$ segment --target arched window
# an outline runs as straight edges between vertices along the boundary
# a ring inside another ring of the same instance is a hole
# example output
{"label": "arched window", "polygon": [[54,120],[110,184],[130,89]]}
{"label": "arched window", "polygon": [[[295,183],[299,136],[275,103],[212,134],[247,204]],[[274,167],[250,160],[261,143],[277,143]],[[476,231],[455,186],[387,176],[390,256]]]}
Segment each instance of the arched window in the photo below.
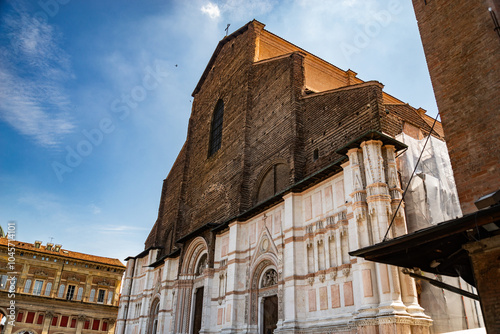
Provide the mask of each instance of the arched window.
{"label": "arched window", "polygon": [[92,289],[90,293],[89,302],[94,302],[95,294],[95,289]]}
{"label": "arched window", "polygon": [[50,296],[52,285],[52,283],[50,282],[48,282],[45,289],[45,296]]}
{"label": "arched window", "polygon": [[31,283],[32,283],[31,279],[27,279],[25,285],[24,289],[24,293],[29,293],[31,288]]}
{"label": "arched window", "polygon": [[79,287],[77,295],[77,300],[81,300],[83,295],[83,287]]}
{"label": "arched window", "polygon": [[150,334],[155,334],[159,332],[158,320],[159,310],[160,304],[158,299],[153,305],[152,309],[153,311],[151,315],[151,320],[150,324],[151,324],[150,330]]}
{"label": "arched window", "polygon": [[278,163],[270,167],[265,173],[262,177],[257,190],[256,203],[261,202],[271,197],[277,193],[285,189],[290,183],[289,181],[290,177],[290,172],[287,164],[283,163]]}
{"label": "arched window", "polygon": [[223,117],[224,109],[224,104],[222,100],[219,100],[216,105],[213,115],[211,126],[209,146],[209,157],[216,153],[220,149],[222,140]]}
{"label": "arched window", "polygon": [[63,284],[61,285],[60,285],[58,293],[58,298],[63,298],[64,293],[65,289],[65,285]]}
{"label": "arched window", "polygon": [[113,298],[113,292],[111,291],[108,292],[107,304],[112,304]]}

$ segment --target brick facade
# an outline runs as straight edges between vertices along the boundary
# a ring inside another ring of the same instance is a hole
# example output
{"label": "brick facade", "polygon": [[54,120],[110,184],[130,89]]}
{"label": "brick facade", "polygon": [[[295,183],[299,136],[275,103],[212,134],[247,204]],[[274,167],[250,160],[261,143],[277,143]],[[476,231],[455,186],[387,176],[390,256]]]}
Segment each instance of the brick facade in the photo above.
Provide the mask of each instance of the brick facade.
{"label": "brick facade", "polygon": [[[257,195],[260,183],[268,170],[275,164],[280,164],[277,192],[300,181],[327,166],[340,157],[335,151],[349,142],[371,130],[386,133],[393,136],[401,132],[405,123],[430,129],[417,110],[383,92],[383,85],[374,81],[364,82],[356,78],[354,72],[341,70],[263,29],[263,24],[253,21],[220,42],[193,94],[194,98],[186,142],[178,158],[164,182],[158,219],[146,242],[146,248],[153,246],[163,247],[161,255],[169,254],[173,249],[175,241],[209,223],[221,223],[250,209],[258,202]],[[214,108],[220,98],[224,103],[224,113],[221,149],[208,158],[209,133]]]}
{"label": "brick facade", "polygon": [[498,171],[500,164],[500,38],[496,30],[488,8],[500,18],[500,2],[496,0],[480,0],[476,1],[460,0],[449,2],[430,0],[413,0],[416,15],[432,82],[445,133],[463,213],[467,214],[476,210],[474,203],[480,197],[500,189],[500,175]]}

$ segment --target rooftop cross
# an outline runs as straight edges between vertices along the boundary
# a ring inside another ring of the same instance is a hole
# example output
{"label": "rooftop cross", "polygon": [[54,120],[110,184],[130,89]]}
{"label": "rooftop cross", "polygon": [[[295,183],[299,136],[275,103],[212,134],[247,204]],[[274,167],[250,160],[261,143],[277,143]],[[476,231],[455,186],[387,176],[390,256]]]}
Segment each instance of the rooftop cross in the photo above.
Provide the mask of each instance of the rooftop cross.
{"label": "rooftop cross", "polygon": [[228,36],[228,32],[230,24],[227,24],[227,27],[225,28],[226,34],[226,36]]}

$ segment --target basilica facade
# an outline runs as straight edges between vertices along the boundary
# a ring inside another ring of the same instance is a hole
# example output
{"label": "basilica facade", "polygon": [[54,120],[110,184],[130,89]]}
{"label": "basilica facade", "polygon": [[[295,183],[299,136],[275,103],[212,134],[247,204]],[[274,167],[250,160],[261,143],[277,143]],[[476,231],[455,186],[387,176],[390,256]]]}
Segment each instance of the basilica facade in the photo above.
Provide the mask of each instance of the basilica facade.
{"label": "basilica facade", "polygon": [[[145,243],[145,251],[128,258],[120,302],[116,333],[391,333],[433,333],[433,322],[450,329],[464,329],[463,321],[478,322],[473,303],[456,297],[440,300],[429,300],[426,285],[404,274],[399,268],[351,257],[348,252],[404,234],[420,225],[422,208],[430,224],[434,215],[459,215],[451,203],[427,200],[434,194],[457,200],[452,179],[430,183],[432,172],[421,170],[420,188],[408,202],[401,202],[405,175],[411,175],[410,164],[403,157],[421,145],[424,138],[431,136],[435,147],[445,143],[442,128],[420,109],[416,109],[385,92],[380,82],[359,80],[353,70],[344,71],[264,29],[264,24],[254,20],[220,41],[193,93],[193,104],[186,141],[163,185],[158,217]],[[433,163],[431,170],[446,175],[449,165]],[[440,312],[428,312],[427,305],[439,305]],[[445,148],[439,150],[441,158],[446,156]]]}

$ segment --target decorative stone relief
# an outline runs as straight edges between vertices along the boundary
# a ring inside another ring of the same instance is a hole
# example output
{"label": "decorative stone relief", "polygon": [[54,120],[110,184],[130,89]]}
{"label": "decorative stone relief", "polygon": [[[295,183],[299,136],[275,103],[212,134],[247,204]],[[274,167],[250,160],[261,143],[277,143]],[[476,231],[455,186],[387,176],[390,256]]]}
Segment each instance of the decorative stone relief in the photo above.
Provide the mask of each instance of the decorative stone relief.
{"label": "decorative stone relief", "polygon": [[41,270],[37,271],[35,271],[34,274],[34,276],[40,276],[47,277],[48,275],[45,271]]}
{"label": "decorative stone relief", "polygon": [[[68,275],[67,280],[71,281],[75,281],[79,282],[80,280],[79,278],[74,275],[73,276],[69,276]],[[105,281],[102,281],[107,283],[108,284],[103,284],[99,283],[97,284],[104,285],[110,286],[108,285],[110,284]]]}
{"label": "decorative stone relief", "polygon": [[273,269],[268,269],[262,278],[261,285],[262,288],[272,286],[277,284],[278,282],[278,276],[277,272]]}
{"label": "decorative stone relief", "polygon": [[314,279],[315,281],[314,277],[309,277],[308,280],[308,284],[312,286],[314,283]]}
{"label": "decorative stone relief", "polygon": [[322,274],[320,275],[319,276],[319,280],[322,284],[325,280],[325,276],[326,275]]}

